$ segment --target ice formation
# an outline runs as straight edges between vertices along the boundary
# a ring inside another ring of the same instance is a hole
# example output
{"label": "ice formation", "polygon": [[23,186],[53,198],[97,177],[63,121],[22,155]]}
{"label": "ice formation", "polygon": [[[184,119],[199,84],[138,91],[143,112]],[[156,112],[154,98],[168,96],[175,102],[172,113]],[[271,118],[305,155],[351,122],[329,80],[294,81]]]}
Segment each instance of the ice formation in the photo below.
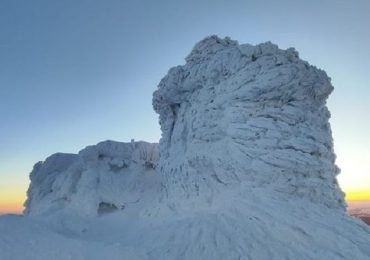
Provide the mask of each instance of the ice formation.
{"label": "ice formation", "polygon": [[[326,73],[301,60],[294,49],[282,50],[272,43],[265,43],[254,46],[212,36],[198,43],[186,59],[186,64],[172,68],[162,80],[153,96],[153,107],[160,117],[162,136],[159,146],[142,142],[123,143],[105,142],[84,149],[77,155],[55,154],[42,163],[36,164],[32,173],[26,208],[27,218],[0,217],[0,259],[175,259],[256,259],[260,260],[283,259],[305,259],[330,260],[347,259],[370,260],[370,229],[364,223],[355,220],[345,213],[345,204],[336,180],[339,171],[336,166],[326,101],[333,88]],[[54,212],[68,212],[67,216]]]}
{"label": "ice formation", "polygon": [[34,167],[30,175],[31,183],[28,192],[28,198],[25,204],[25,214],[38,215],[57,211],[61,209],[71,210],[78,214],[92,215],[123,209],[144,200],[153,193],[158,193],[160,176],[156,172],[159,156],[158,145],[144,142],[123,143],[111,141],[106,141],[95,145],[86,147],[77,154],[65,154],[59,153],[51,155],[43,162],[38,162]]}
{"label": "ice formation", "polygon": [[162,132],[160,164],[165,178],[165,186],[171,196],[182,197],[196,196],[211,200],[214,194],[239,184],[255,187],[262,187],[300,197],[335,208],[344,208],[343,194],[339,189],[336,179],[338,169],[334,163],[335,158],[330,127],[328,120],[330,115],[325,103],[333,88],[325,72],[314,67],[299,59],[298,54],[294,49],[282,50],[272,43],[266,43],[253,46],[246,44],[240,45],[229,38],[221,39],[215,36],[206,39],[198,43],[187,58],[185,65],[172,68],[160,83],[153,99],[154,109],[159,113]]}
{"label": "ice formation", "polygon": [[[338,185],[336,178],[339,170],[335,164],[335,157],[329,121],[330,114],[326,106],[326,100],[333,88],[325,72],[300,59],[295,49],[282,50],[270,42],[257,45],[240,44],[228,38],[221,39],[216,36],[211,36],[198,43],[187,57],[185,65],[172,68],[162,80],[153,96],[153,107],[160,117],[162,136],[160,143],[160,169],[163,179],[165,203],[175,212],[182,214],[195,214],[193,222],[183,230],[183,237],[187,232],[199,235],[201,239],[195,244],[185,239],[186,243],[179,251],[191,248],[200,259],[212,259],[216,255],[221,259],[360,259],[370,259],[370,233],[366,227],[360,227],[346,216],[344,196]],[[316,238],[325,236],[325,242]],[[206,251],[218,252],[213,255]],[[337,241],[340,233],[342,241]]]}

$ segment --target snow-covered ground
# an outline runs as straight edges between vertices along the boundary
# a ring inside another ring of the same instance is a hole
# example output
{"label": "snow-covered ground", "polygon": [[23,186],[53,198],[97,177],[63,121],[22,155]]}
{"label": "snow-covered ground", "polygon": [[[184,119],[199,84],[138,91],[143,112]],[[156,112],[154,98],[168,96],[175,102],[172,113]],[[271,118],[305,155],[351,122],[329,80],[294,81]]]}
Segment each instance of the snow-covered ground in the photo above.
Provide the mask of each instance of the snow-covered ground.
{"label": "snow-covered ground", "polygon": [[141,259],[326,259],[369,259],[370,251],[369,243],[370,229],[358,220],[348,217],[342,212],[317,205],[302,199],[287,199],[283,194],[271,196],[263,190],[255,190],[248,199],[242,199],[245,192],[241,189],[217,195],[212,206],[206,207],[189,208],[176,212],[166,209],[154,214],[143,214],[142,209],[137,208],[96,217],[84,217],[60,213],[41,217],[4,216],[0,218],[0,259]]}
{"label": "snow-covered ground", "polygon": [[[28,216],[10,215],[0,217],[0,259],[105,259],[238,259],[239,255],[243,259],[278,259],[284,255],[289,259],[295,259],[298,253],[301,259],[365,259],[369,248],[366,242],[366,227],[358,220],[350,219],[341,212],[334,211],[313,205],[301,200],[290,200],[291,205],[287,204],[285,196],[271,198],[262,190],[255,189],[250,200],[241,202],[240,198],[245,191],[236,191],[215,197],[215,204],[202,210],[191,208],[175,213],[169,211],[165,214],[143,214],[141,207],[130,207],[125,210],[99,216],[86,216],[76,215],[64,210],[59,210],[57,214],[44,214],[40,216]],[[348,232],[355,232],[363,235],[352,240],[354,236]],[[364,254],[359,254],[354,248],[360,248]],[[346,248],[345,252],[338,248],[338,244]],[[342,252],[336,256],[337,250]]]}
{"label": "snow-covered ground", "polygon": [[294,49],[282,50],[270,43],[253,46],[211,36],[198,43],[186,59],[186,64],[172,68],[162,80],[153,96],[153,107],[160,116],[162,136],[159,146],[143,142],[119,143],[110,141],[86,148],[76,155],[56,154],[37,164],[32,171],[25,216],[8,215],[0,217],[0,259],[28,260],[63,259],[213,259],[293,259],[335,260],[340,259],[370,260],[370,228],[361,221],[346,214],[343,194],[336,181],[338,170],[336,166],[326,101],[333,88],[326,73],[301,60]]}

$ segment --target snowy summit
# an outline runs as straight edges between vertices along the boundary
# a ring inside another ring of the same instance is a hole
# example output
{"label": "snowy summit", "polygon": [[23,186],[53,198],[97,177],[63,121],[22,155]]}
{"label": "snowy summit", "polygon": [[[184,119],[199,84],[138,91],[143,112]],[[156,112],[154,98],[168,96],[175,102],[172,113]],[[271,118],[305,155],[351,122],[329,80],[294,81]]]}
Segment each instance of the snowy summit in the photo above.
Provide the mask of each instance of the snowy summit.
{"label": "snowy summit", "polygon": [[159,145],[142,142],[120,143],[109,141],[85,148],[78,155],[56,154],[35,165],[31,175],[31,183],[26,204],[25,216],[4,216],[0,218],[0,259],[211,259],[293,259],[306,259],[325,260],[350,259],[363,260],[370,259],[370,228],[360,221],[347,215],[343,192],[339,188],[336,178],[339,170],[336,164],[326,100],[334,88],[325,72],[300,59],[297,51],[293,49],[282,50],[270,42],[257,45],[241,44],[228,38],[223,39],[212,35],[198,43],[187,57],[185,65],[173,67],[161,81],[153,96],[153,108],[159,115],[162,136]]}

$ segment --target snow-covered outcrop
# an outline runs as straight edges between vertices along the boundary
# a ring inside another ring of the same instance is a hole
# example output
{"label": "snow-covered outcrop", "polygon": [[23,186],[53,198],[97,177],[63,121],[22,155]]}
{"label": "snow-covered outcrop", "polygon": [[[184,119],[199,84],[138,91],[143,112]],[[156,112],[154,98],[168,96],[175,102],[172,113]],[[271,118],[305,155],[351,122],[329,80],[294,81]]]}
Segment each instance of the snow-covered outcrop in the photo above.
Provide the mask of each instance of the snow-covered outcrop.
{"label": "snow-covered outcrop", "polygon": [[106,141],[95,145],[86,147],[77,154],[66,154],[58,153],[50,156],[43,162],[38,162],[34,167],[30,175],[31,182],[28,192],[28,198],[25,204],[25,214],[37,215],[49,212],[55,212],[61,209],[73,210],[77,214],[93,215],[123,209],[151,197],[153,193],[157,194],[160,182],[160,177],[156,171],[159,158],[158,145],[144,142],[123,143],[110,141]]}
{"label": "snow-covered outcrop", "polygon": [[163,202],[177,215],[181,215],[179,229],[169,230],[161,235],[166,241],[155,248],[173,248],[170,259],[271,259],[370,259],[370,229],[346,215],[344,197],[337,183],[336,176],[339,171],[335,164],[335,157],[329,121],[330,114],[326,106],[326,100],[333,88],[325,72],[300,59],[295,49],[282,50],[272,43],[265,43],[253,46],[247,44],[239,45],[236,41],[211,36],[198,43],[186,59],[186,64],[172,68],[162,80],[153,96],[153,107],[160,117],[162,136],[160,143],[160,166],[165,191]]}
{"label": "snow-covered outcrop", "polygon": [[198,43],[186,59],[186,64],[172,68],[159,84],[158,90],[154,93],[153,104],[155,111],[159,113],[162,136],[160,143],[161,156],[160,165],[169,197],[178,199],[195,197],[211,201],[214,195],[240,184],[251,187],[264,187],[267,192],[278,192],[285,193],[290,197],[299,197],[334,208],[344,209],[345,205],[343,195],[338,186],[336,176],[339,171],[334,162],[335,158],[329,121],[330,114],[326,106],[326,100],[333,88],[325,72],[300,59],[295,49],[282,50],[270,42],[253,46],[246,44],[239,45],[236,41],[211,36]]}

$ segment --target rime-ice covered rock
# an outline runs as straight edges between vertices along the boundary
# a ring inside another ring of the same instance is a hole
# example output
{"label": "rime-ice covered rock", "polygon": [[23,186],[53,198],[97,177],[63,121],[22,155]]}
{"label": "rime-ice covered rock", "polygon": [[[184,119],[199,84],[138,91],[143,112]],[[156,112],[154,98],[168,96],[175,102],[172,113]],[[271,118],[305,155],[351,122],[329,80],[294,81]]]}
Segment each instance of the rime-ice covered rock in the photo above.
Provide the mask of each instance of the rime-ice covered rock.
{"label": "rime-ice covered rock", "polygon": [[178,229],[167,228],[161,235],[164,239],[154,244],[151,253],[156,252],[158,257],[169,252],[170,259],[370,259],[370,229],[346,215],[344,197],[337,183],[336,176],[339,171],[336,166],[329,120],[330,114],[326,106],[326,100],[333,88],[325,72],[300,59],[295,49],[282,50],[270,42],[253,46],[246,44],[239,45],[236,41],[211,36],[198,43],[186,59],[186,65],[173,67],[161,81],[153,96],[153,105],[160,118],[162,133],[160,144],[161,157],[159,165],[163,180],[164,192],[162,201],[176,216],[181,215],[180,220],[171,224]]}
{"label": "rime-ice covered rock", "polygon": [[25,204],[25,214],[34,215],[55,212],[61,209],[73,210],[77,213],[92,215],[122,209],[138,203],[158,192],[160,176],[156,173],[156,168],[159,158],[158,145],[144,142],[123,143],[110,141],[106,141],[95,145],[86,147],[77,154],[66,154],[58,153],[50,156],[43,162],[38,162],[34,167],[30,175],[31,182],[28,192],[28,198]]}
{"label": "rime-ice covered rock", "polygon": [[161,156],[160,165],[168,195],[171,199],[199,197],[211,201],[214,195],[227,189],[232,189],[239,184],[251,187],[263,187],[268,190],[284,193],[291,197],[301,197],[334,208],[344,209],[345,205],[342,193],[337,184],[336,176],[339,172],[334,162],[335,158],[329,120],[330,114],[326,106],[326,99],[333,89],[329,79],[325,72],[300,59],[294,49],[281,50],[275,45],[269,42],[254,46],[246,44],[241,45],[229,38],[221,39],[215,36],[211,36],[198,43],[187,58],[185,65],[171,68],[168,73],[162,80],[153,98],[154,109],[159,114],[162,133],[160,144]]}

